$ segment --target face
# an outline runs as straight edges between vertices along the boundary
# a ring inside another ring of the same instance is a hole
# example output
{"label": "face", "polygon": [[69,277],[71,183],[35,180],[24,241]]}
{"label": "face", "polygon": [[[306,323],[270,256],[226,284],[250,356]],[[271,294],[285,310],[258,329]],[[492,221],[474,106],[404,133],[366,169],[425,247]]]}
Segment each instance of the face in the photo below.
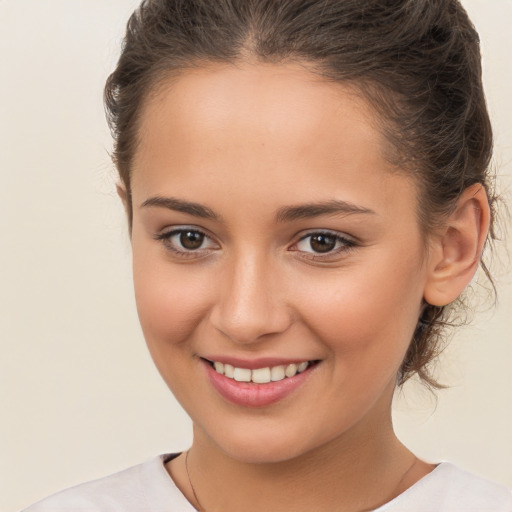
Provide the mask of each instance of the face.
{"label": "face", "polygon": [[385,160],[386,145],[370,106],[348,87],[325,82],[299,65],[246,64],[237,66],[215,66],[189,71],[160,89],[144,108],[132,181],[133,213],[132,239],[135,291],[140,320],[150,352],[163,378],[193,420],[197,435],[233,458],[255,462],[287,460],[349,437],[356,438],[389,424],[391,399],[397,374],[418,320],[425,282],[424,243],[417,220],[416,186]]}

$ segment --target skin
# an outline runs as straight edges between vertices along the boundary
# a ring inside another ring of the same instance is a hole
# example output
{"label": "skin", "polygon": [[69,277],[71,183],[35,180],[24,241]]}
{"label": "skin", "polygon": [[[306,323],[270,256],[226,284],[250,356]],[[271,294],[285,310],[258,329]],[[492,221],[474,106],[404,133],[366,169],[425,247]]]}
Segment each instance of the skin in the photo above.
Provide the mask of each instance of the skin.
{"label": "skin", "polygon": [[[273,65],[242,63],[236,66],[211,65],[188,72],[162,86],[145,106],[140,125],[140,142],[134,161],[132,182],[133,214],[132,242],[135,291],[140,320],[151,355],[165,381],[194,422],[194,440],[189,459],[190,474],[202,506],[209,511],[368,510],[392,499],[433,469],[402,446],[394,434],[391,421],[391,404],[397,376],[425,298],[444,304],[457,297],[474,273],[488,224],[485,194],[476,187],[461,203],[450,222],[426,243],[417,220],[417,192],[415,183],[386,160],[387,146],[370,106],[349,87],[325,82],[298,64]],[[279,402],[260,408],[241,407],[224,400],[210,384],[200,358],[213,354],[246,359],[265,357],[320,361],[300,388]],[[340,211],[299,218],[275,218],[283,208],[341,200],[367,212]],[[205,218],[164,206],[143,204],[154,197],[197,203],[215,213],[216,218]],[[180,228],[196,229],[208,235],[200,249],[187,251],[176,236],[162,240],[157,237]],[[167,465],[170,474],[187,498],[198,508],[187,478],[182,455]],[[343,238],[331,252],[316,254],[307,235],[325,231]]]}

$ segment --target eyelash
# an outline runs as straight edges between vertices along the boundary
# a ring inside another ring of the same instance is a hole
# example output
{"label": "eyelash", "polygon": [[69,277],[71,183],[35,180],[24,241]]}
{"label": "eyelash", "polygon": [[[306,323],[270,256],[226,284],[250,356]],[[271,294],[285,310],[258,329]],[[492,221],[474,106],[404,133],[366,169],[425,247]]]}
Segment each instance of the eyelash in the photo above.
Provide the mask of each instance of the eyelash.
{"label": "eyelash", "polygon": [[302,236],[292,247],[296,247],[305,240],[310,239],[309,245],[311,246],[312,238],[322,236],[328,237],[334,239],[335,244],[335,248],[324,253],[312,251],[312,252],[294,250],[302,253],[301,258],[317,261],[328,261],[333,259],[333,257],[337,257],[344,253],[346,253],[353,249],[357,245],[355,241],[338,233],[338,232],[326,230],[319,230],[317,231],[311,231]]}
{"label": "eyelash", "polygon": [[154,236],[155,239],[162,242],[165,248],[171,251],[177,256],[181,258],[195,258],[195,259],[203,257],[211,253],[214,249],[208,248],[210,249],[199,248],[195,249],[185,249],[187,248],[180,249],[175,246],[172,241],[172,238],[177,235],[182,235],[186,233],[200,234],[203,238],[201,245],[207,240],[216,245],[208,235],[203,231],[195,227],[181,227],[160,233],[159,233]]}
{"label": "eyelash", "polygon": [[[298,241],[293,244],[289,250],[295,252],[300,252],[302,258],[315,261],[326,261],[347,252],[357,246],[356,242],[334,231],[322,230],[312,231],[302,236]],[[182,227],[156,234],[154,239],[162,242],[165,247],[179,257],[184,259],[189,258],[199,259],[206,256],[216,249],[198,247],[197,249],[177,248],[175,243],[171,242],[173,237],[187,233],[191,233],[202,236],[201,245],[207,240],[213,245],[218,246],[209,235],[202,230],[195,227]],[[335,249],[324,252],[325,253],[312,251],[311,252],[295,249],[303,241],[315,237],[325,236],[335,240]]]}

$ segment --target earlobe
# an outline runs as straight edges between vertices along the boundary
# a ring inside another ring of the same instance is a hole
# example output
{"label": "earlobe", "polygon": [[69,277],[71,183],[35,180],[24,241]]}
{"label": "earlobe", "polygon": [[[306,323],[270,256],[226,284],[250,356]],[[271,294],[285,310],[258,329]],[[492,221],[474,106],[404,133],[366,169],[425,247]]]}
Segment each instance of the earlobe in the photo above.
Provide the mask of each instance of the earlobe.
{"label": "earlobe", "polygon": [[424,298],[427,303],[438,306],[444,306],[457,299],[471,280],[477,270],[489,228],[490,218],[490,210],[486,192],[481,184],[475,184],[465,189],[461,195],[454,211],[445,222],[441,231],[431,239],[431,244],[428,262],[428,274],[424,292]]}

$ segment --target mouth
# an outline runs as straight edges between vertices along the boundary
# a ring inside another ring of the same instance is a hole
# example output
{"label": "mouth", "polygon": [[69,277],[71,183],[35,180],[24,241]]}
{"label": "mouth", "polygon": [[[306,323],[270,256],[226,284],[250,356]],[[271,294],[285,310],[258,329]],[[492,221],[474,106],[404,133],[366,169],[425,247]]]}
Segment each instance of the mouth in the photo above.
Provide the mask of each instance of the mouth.
{"label": "mouth", "polygon": [[263,358],[247,360],[220,356],[213,356],[209,358],[201,357],[209,381],[215,390],[227,401],[238,406],[253,408],[265,407],[282,401],[294,394],[307,382],[314,378],[315,371],[321,360],[297,360],[270,358]]}
{"label": "mouth", "polygon": [[228,363],[217,361],[213,361],[203,358],[202,359],[207,363],[219,374],[229,379],[239,382],[259,384],[268,384],[272,382],[277,382],[292,378],[301,373],[307,370],[320,362],[319,360],[299,361],[292,363],[283,364],[252,369],[234,366]]}

